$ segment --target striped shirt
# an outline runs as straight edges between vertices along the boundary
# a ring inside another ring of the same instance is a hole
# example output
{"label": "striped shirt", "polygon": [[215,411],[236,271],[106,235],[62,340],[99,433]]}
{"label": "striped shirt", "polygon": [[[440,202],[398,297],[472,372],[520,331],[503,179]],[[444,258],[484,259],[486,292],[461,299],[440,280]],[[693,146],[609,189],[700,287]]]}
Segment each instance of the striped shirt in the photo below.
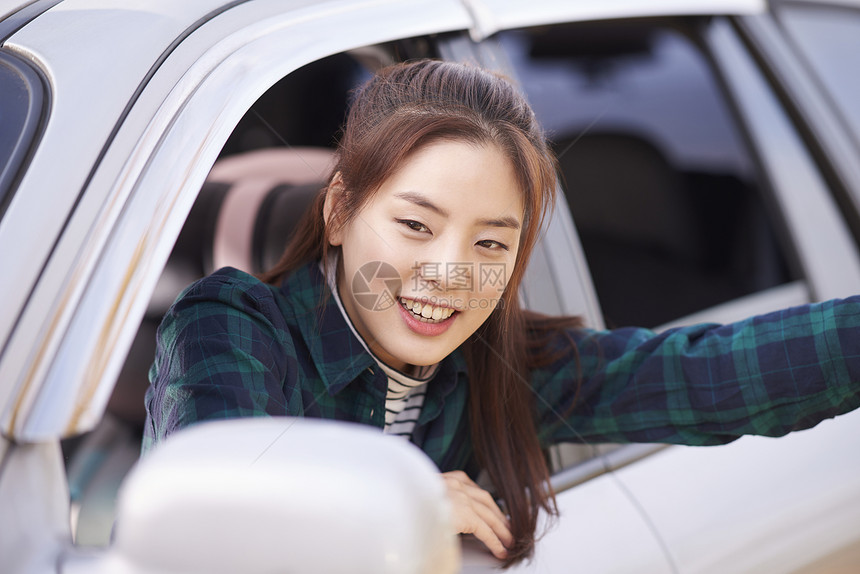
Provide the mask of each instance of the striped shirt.
{"label": "striped shirt", "polygon": [[427,380],[414,379],[380,362],[383,371],[388,375],[388,389],[385,406],[386,411],[384,431],[385,433],[409,438],[421,412],[427,389]]}

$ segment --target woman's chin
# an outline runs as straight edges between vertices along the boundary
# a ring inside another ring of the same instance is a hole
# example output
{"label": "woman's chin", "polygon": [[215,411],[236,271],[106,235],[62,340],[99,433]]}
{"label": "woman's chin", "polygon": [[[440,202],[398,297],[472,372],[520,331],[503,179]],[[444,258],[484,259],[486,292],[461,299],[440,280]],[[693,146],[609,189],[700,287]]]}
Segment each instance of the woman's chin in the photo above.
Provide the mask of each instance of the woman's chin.
{"label": "woman's chin", "polygon": [[409,341],[415,337],[409,337],[407,338],[399,338],[390,348],[390,350],[385,353],[396,360],[390,364],[393,366],[406,364],[418,367],[435,365],[441,361],[458,347],[449,342],[445,344],[441,341],[429,342],[431,341]]}

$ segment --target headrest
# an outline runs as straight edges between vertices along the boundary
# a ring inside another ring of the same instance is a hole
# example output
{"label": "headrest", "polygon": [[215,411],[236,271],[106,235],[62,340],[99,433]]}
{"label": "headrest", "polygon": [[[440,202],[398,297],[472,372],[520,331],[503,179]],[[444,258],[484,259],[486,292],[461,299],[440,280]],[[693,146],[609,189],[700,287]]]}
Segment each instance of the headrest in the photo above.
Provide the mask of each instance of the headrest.
{"label": "headrest", "polygon": [[334,164],[334,152],[326,148],[295,147],[266,149],[229,156],[216,162],[207,178],[179,236],[149,306],[148,314],[160,317],[185,286],[221,267],[230,266],[252,273],[258,273],[273,266],[279,259],[298,222],[325,184]]}
{"label": "headrest", "polygon": [[227,187],[215,226],[212,248],[212,268],[207,273],[224,266],[230,266],[250,272],[260,272],[277,261],[293,229],[329,176],[334,162],[334,152],[323,148],[278,148],[250,152],[226,158],[216,163],[207,179],[207,183]]}
{"label": "headrest", "polygon": [[624,241],[657,248],[682,255],[694,253],[700,249],[700,242],[691,195],[682,177],[658,148],[646,139],[627,134],[597,133],[560,140],[555,146],[559,157],[559,164],[564,180],[567,198],[577,228],[582,232],[600,233]]}

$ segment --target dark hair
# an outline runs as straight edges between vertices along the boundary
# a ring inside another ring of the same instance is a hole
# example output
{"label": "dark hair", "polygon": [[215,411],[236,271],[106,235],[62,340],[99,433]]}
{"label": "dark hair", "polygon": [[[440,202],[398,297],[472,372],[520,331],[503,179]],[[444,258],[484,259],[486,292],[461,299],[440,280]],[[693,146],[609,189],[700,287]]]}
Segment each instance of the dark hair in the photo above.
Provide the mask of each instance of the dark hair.
{"label": "dark hair", "polygon": [[323,219],[324,189],[317,198],[310,213],[303,220],[279,263],[261,278],[272,283],[280,281],[284,274],[307,262],[326,257],[331,232],[349,223],[379,188],[411,154],[432,143],[446,140],[497,146],[511,162],[523,194],[525,213],[517,260],[500,303],[487,320],[461,347],[469,368],[469,409],[472,439],[479,464],[486,469],[498,495],[504,499],[515,541],[508,551],[508,565],[532,554],[538,510],[556,513],[555,501],[547,481],[549,473],[536,430],[529,371],[539,354],[531,354],[535,335],[579,323],[574,319],[549,320],[525,313],[519,306],[518,286],[545,217],[553,206],[556,188],[556,163],[530,107],[514,86],[502,77],[474,66],[425,60],[385,68],[357,90],[340,139],[333,173],[339,173],[344,186],[341,198],[330,215],[328,229]]}

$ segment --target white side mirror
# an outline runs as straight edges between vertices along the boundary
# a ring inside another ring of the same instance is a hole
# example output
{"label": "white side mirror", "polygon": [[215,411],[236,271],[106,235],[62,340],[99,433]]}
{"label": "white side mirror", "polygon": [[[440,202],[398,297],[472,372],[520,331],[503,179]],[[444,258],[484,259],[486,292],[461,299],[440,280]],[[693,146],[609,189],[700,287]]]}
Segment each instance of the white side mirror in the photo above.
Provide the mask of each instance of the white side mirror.
{"label": "white side mirror", "polygon": [[[405,441],[361,425],[305,419],[280,418],[274,419],[243,419],[202,424],[175,435],[139,462],[120,491],[115,543],[100,564],[79,564],[89,572],[247,574],[284,572],[307,573],[447,573],[460,571],[460,544],[450,524],[450,510],[442,480],[435,466],[421,451]],[[77,572],[73,559],[66,566],[66,572]]]}

